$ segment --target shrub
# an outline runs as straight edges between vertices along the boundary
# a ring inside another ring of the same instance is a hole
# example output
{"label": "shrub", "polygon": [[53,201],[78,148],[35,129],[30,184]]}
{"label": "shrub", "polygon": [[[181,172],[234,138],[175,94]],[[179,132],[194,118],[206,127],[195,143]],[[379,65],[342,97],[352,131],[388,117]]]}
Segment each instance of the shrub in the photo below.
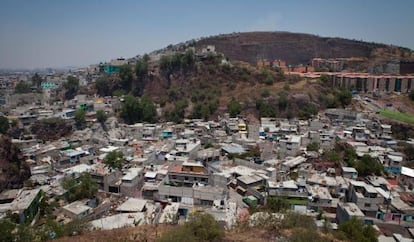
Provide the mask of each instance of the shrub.
{"label": "shrub", "polygon": [[228,112],[230,113],[230,117],[235,117],[239,114],[241,113],[241,107],[240,103],[233,98],[232,98],[228,105]]}
{"label": "shrub", "polygon": [[354,217],[349,220],[341,223],[340,222],[338,229],[340,232],[344,233],[348,240],[352,241],[367,242],[374,242],[378,241],[377,236],[375,230],[372,226],[368,225],[366,225],[361,221]]}
{"label": "shrub", "polygon": [[203,213],[196,213],[191,215],[190,216],[188,222],[183,225],[163,234],[158,241],[162,242],[189,241],[189,242],[196,241],[222,241],[224,235],[224,231],[211,215]]}
{"label": "shrub", "polygon": [[317,142],[312,142],[308,144],[306,148],[307,148],[307,151],[318,151],[320,147],[320,144]]}
{"label": "shrub", "polygon": [[409,94],[409,98],[413,101],[414,101],[414,90],[411,90]]}
{"label": "shrub", "polygon": [[266,85],[273,85],[274,81],[273,77],[269,74],[268,73],[265,79],[264,82]]}

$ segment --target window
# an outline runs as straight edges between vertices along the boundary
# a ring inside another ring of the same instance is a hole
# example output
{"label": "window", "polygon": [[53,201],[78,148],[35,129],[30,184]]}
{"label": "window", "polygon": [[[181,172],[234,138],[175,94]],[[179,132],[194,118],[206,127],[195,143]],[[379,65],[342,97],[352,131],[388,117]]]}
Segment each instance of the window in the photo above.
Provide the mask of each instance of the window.
{"label": "window", "polygon": [[370,203],[366,203],[365,202],[364,207],[371,207],[371,204]]}

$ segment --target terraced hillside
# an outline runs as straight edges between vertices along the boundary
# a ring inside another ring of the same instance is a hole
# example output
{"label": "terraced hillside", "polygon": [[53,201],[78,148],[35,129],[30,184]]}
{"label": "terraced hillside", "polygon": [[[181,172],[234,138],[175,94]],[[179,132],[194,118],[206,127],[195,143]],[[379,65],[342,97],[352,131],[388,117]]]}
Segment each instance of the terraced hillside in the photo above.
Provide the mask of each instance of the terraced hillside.
{"label": "terraced hillside", "polygon": [[284,60],[289,64],[306,64],[314,57],[327,58],[354,57],[364,57],[373,60],[379,61],[384,57],[394,59],[414,57],[413,52],[407,48],[397,47],[374,43],[338,38],[326,38],[308,34],[284,32],[247,32],[245,33],[237,33],[215,36],[201,39],[197,42],[197,46],[210,45],[214,45],[218,51],[223,53],[232,60],[238,60],[253,63],[260,59],[271,59],[269,60],[280,59]]}

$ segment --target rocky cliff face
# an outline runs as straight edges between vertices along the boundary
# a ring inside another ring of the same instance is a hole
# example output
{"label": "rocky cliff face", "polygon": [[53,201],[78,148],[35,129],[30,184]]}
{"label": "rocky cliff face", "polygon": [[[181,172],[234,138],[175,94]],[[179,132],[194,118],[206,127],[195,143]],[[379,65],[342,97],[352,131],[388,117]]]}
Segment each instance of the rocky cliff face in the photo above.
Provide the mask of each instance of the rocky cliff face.
{"label": "rocky cliff face", "polygon": [[25,180],[27,180],[30,176],[30,169],[28,165],[23,161],[22,157],[21,152],[18,147],[12,144],[10,137],[4,135],[0,135],[0,191],[5,189],[18,188],[22,187]]}
{"label": "rocky cliff face", "polygon": [[255,64],[257,60],[264,59],[272,60],[279,59],[283,60],[292,65],[309,63],[314,58],[340,58],[357,57],[366,58],[372,61],[380,61],[385,57],[390,60],[412,58],[414,57],[413,51],[409,49],[405,48],[380,44],[340,38],[330,38],[307,34],[284,32],[248,32],[244,33],[238,33],[219,35],[201,39],[195,44],[199,47],[207,45],[214,45],[217,52],[223,53],[231,60],[239,60]]}

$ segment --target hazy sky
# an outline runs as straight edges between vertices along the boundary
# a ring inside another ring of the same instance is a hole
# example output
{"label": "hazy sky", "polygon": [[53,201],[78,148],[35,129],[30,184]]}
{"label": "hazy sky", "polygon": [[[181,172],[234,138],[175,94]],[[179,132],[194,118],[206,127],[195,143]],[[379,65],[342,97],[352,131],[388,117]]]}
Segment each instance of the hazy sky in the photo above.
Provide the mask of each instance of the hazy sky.
{"label": "hazy sky", "polygon": [[345,1],[319,0],[288,1],[270,0],[168,0],[163,1],[151,0],[1,0],[0,15],[0,68],[22,68],[79,66],[97,63],[119,57],[130,57],[194,38],[225,33],[266,30],[273,31],[286,31],[310,33],[328,37],[340,37],[398,45],[414,49],[414,0],[349,0]]}

